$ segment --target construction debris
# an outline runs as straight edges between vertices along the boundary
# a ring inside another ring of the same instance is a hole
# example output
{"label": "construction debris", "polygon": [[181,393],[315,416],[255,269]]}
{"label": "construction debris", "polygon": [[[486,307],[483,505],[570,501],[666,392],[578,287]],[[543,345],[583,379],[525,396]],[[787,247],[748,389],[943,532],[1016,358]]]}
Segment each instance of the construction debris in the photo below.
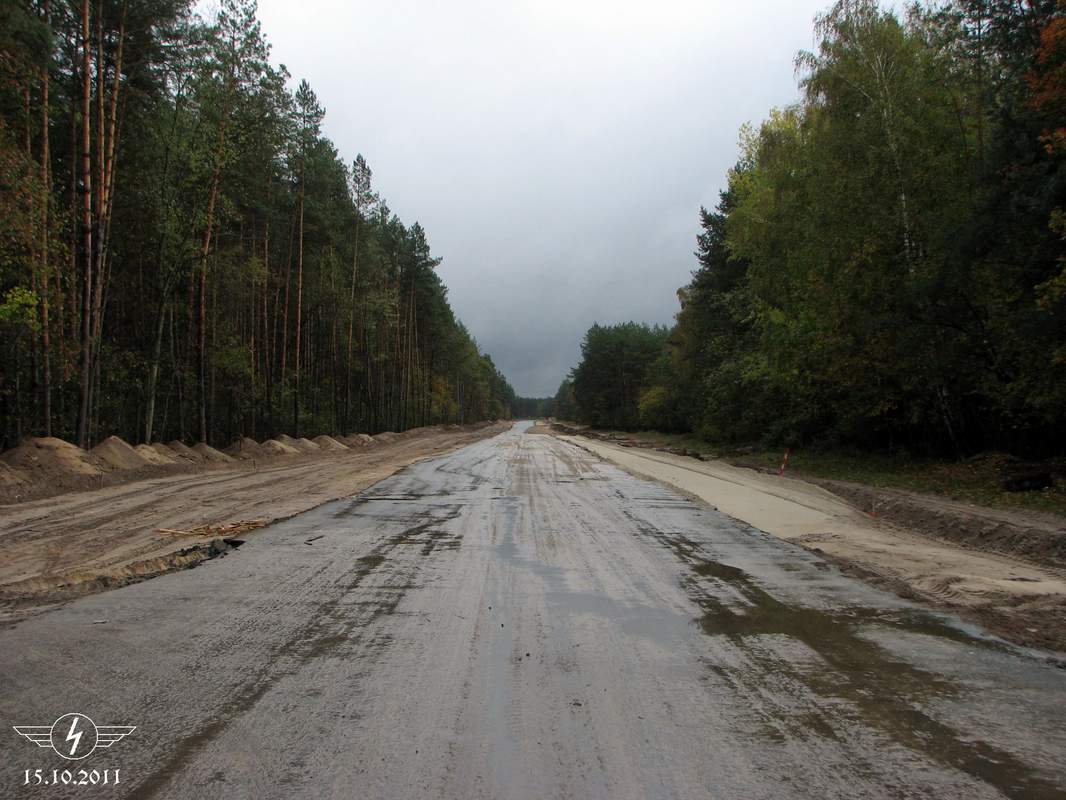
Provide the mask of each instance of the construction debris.
{"label": "construction debris", "polygon": [[205,524],[187,530],[166,528],[156,528],[157,532],[176,535],[193,536],[202,536],[216,538],[231,538],[235,535],[245,533],[263,527],[268,524],[268,520],[253,520],[228,523]]}

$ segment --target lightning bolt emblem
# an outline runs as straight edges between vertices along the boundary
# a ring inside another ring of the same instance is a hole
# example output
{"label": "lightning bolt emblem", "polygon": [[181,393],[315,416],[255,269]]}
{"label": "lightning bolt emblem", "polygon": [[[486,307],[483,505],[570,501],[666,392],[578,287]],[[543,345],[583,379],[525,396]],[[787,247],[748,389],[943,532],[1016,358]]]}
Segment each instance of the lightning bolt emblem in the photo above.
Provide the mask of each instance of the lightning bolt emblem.
{"label": "lightning bolt emblem", "polygon": [[50,748],[58,755],[65,759],[75,761],[89,757],[99,748],[109,748],[135,731],[137,726],[117,725],[97,726],[89,716],[79,713],[69,713],[61,716],[50,726],[13,726],[16,732],[40,748]]}
{"label": "lightning bolt emblem", "polygon": [[80,742],[82,735],[82,731],[75,732],[79,717],[75,716],[72,720],[70,729],[66,737],[65,741],[73,741],[73,745],[70,747],[69,755],[73,756]]}

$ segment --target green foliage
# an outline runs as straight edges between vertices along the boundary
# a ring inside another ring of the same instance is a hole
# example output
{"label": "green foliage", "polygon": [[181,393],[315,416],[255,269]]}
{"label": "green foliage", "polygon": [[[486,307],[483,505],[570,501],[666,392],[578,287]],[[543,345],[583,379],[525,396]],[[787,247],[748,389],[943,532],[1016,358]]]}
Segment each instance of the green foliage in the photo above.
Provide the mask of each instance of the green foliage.
{"label": "green foliage", "polygon": [[[286,68],[272,66],[253,0],[223,0],[206,20],[185,0],[151,0],[134,4],[90,3],[90,27],[103,33],[90,43],[92,90],[92,107],[117,97],[113,215],[105,229],[92,222],[92,257],[103,253],[102,322],[91,360],[90,438],[198,438],[202,402],[208,439],[223,445],[239,434],[263,437],[300,427],[300,435],[384,430],[509,416],[515,393],[454,314],[423,227],[402,222],[373,189],[371,169],[361,155],[347,161],[322,133],[323,107],[306,80],[290,91]],[[0,325],[0,449],[26,434],[43,432],[44,374],[51,378],[53,433],[73,439],[80,387],[81,317],[86,263],[80,218],[80,64],[70,46],[79,41],[81,8],[52,3],[49,20],[37,6],[0,0]],[[94,191],[101,188],[95,174],[111,137],[105,121],[93,114],[90,133]],[[42,361],[45,306],[50,310],[49,366]],[[46,116],[42,69],[51,77]],[[302,376],[294,378],[297,345]]]}
{"label": "green foliage", "polygon": [[572,421],[579,419],[581,415],[574,392],[573,383],[568,377],[560,385],[555,396],[554,401],[553,415],[558,419]]}
{"label": "green foliage", "polygon": [[35,293],[23,287],[17,286],[7,290],[0,302],[0,323],[23,326],[32,330],[36,326],[35,315],[38,299]]}
{"label": "green foliage", "polygon": [[[960,0],[933,8],[912,7],[903,18],[869,0],[839,0],[817,22],[818,47],[799,56],[803,101],[741,131],[741,156],[713,213],[702,209],[697,271],[679,294],[682,309],[658,360],[625,353],[605,328],[591,330],[574,377],[581,418],[605,427],[694,431],[712,441],[789,445],[811,441],[949,455],[989,448],[1028,452],[1059,452],[1066,437],[1066,304],[1063,292],[1066,190],[1063,71],[1066,22],[1051,0],[1025,4]],[[615,364],[640,364],[640,377],[610,382]],[[626,391],[640,383],[635,402]]]}
{"label": "green foliage", "polygon": [[555,399],[550,397],[546,398],[538,398],[516,397],[511,406],[511,415],[517,419],[537,419],[553,416],[555,411]]}
{"label": "green foliage", "polygon": [[639,424],[638,400],[642,391],[647,388],[651,371],[669,335],[666,328],[630,322],[611,326],[594,325],[589,329],[581,346],[582,358],[570,377],[581,420],[597,426],[625,429],[636,428]]}

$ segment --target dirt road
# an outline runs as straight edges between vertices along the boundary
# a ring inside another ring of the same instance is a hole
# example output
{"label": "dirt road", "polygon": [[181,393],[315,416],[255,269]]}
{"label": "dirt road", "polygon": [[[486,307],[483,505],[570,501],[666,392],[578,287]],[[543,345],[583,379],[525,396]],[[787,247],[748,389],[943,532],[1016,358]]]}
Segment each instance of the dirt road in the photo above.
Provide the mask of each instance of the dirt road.
{"label": "dirt road", "polygon": [[1021,651],[839,573],[817,556],[600,460],[570,443],[516,429],[411,467],[353,499],[330,503],[262,530],[229,558],[79,600],[0,631],[1,796],[81,797],[99,793],[82,787],[23,788],[24,770],[71,766],[19,737],[7,725],[47,725],[65,712],[82,712],[101,724],[138,726],[130,737],[79,762],[91,769],[121,768],[121,782],[107,796],[149,798],[585,798],[1066,797],[1066,670],[1036,653]]}
{"label": "dirt road", "polygon": [[[810,482],[757,472],[718,461],[698,461],[677,455],[627,448],[581,437],[574,442],[640,476],[655,479],[705,501],[733,517],[781,538],[820,553],[884,587],[964,614],[1020,644],[1066,651],[1066,570],[999,553],[965,549],[955,542],[945,541],[866,515],[839,497]],[[980,509],[982,514],[996,514],[994,510]]]}
{"label": "dirt road", "polygon": [[423,429],[365,449],[228,465],[196,474],[178,474],[0,507],[0,621],[18,619],[53,603],[197,564],[213,555],[211,537],[180,534],[201,525],[220,526],[247,521],[267,522],[292,516],[331,500],[351,496],[418,459],[455,449],[510,427],[509,422],[483,428],[447,430]]}

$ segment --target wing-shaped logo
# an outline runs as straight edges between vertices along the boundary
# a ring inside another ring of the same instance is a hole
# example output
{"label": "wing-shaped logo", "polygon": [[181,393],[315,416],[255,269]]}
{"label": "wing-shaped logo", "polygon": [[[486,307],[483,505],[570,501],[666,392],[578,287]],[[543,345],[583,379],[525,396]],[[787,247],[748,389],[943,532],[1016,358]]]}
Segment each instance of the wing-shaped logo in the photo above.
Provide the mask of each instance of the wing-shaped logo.
{"label": "wing-shaped logo", "polygon": [[108,748],[132,733],[137,727],[122,725],[96,726],[90,718],[81,713],[71,713],[60,716],[51,726],[13,726],[15,731],[38,746],[44,748],[50,748],[65,760],[78,760],[88,757],[99,748]]}
{"label": "wing-shaped logo", "polygon": [[118,741],[132,733],[136,728],[136,726],[102,726],[97,726],[98,734],[97,748],[109,748]]}
{"label": "wing-shaped logo", "polygon": [[47,748],[51,748],[51,732],[52,726],[48,725],[44,726],[13,726],[15,731],[40,747]]}

